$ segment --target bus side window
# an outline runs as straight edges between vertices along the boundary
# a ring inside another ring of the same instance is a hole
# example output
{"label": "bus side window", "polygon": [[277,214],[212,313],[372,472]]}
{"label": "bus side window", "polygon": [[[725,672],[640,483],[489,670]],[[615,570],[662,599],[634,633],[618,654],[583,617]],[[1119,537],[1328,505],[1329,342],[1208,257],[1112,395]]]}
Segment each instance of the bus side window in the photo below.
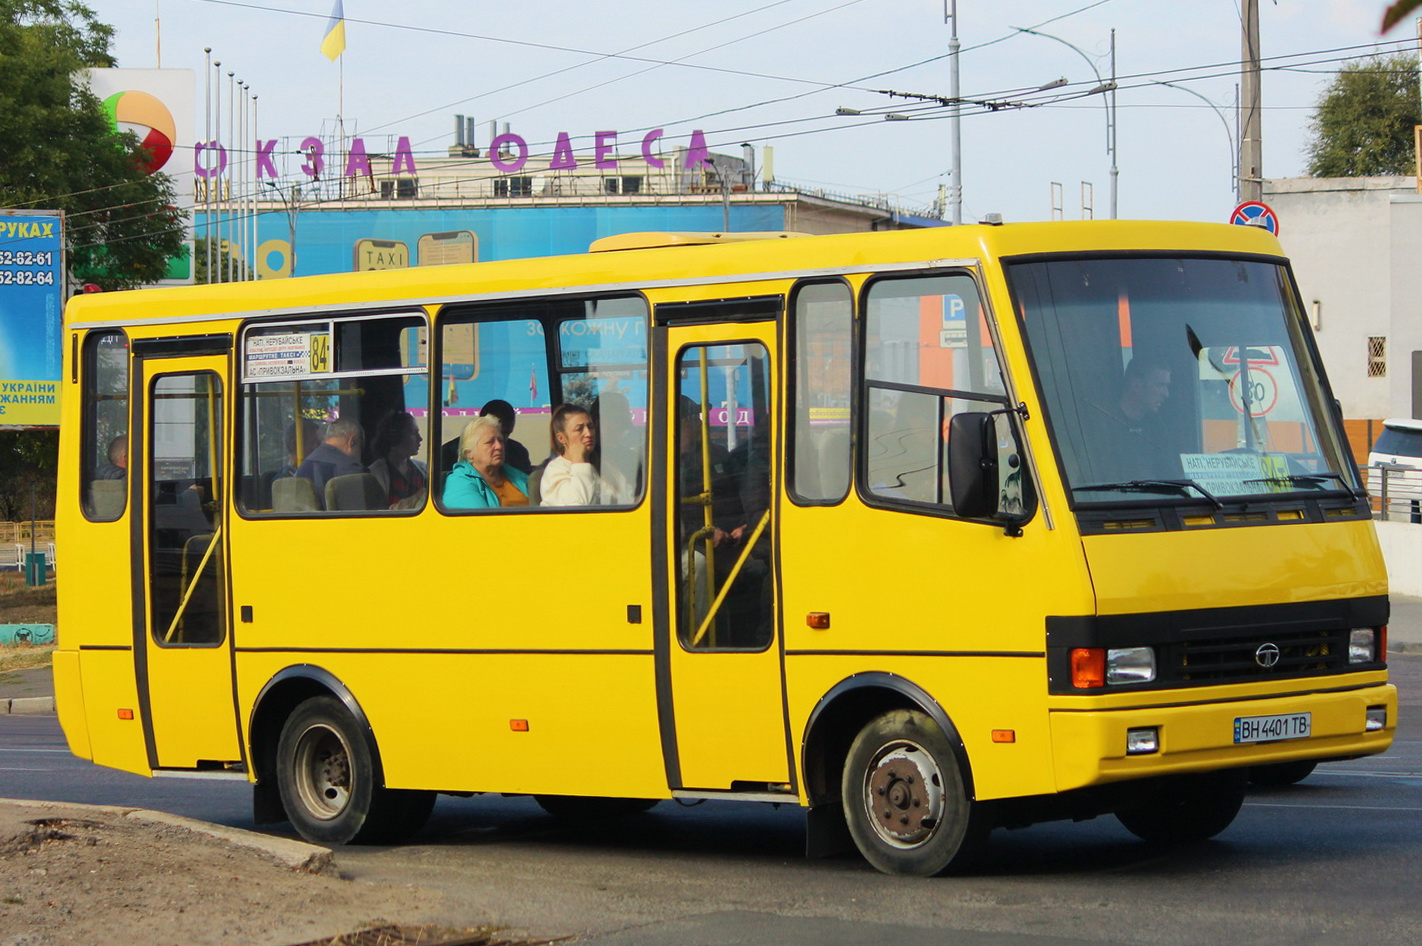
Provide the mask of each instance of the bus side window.
{"label": "bus side window", "polygon": [[127,496],[129,405],[129,348],[127,339],[121,331],[93,332],[86,338],[83,349],[83,435],[81,444],[82,492],[81,500],[86,518],[95,521],[113,521],[124,513]]}
{"label": "bus side window", "polygon": [[846,495],[851,481],[850,430],[850,405],[852,397],[852,370],[851,347],[853,311],[852,295],[848,286],[838,282],[805,285],[796,292],[792,306],[794,348],[789,361],[796,371],[792,384],[790,493],[800,503],[836,503]]}
{"label": "bus side window", "polygon": [[240,475],[238,505],[245,514],[310,515],[359,515],[418,510],[426,503],[430,487],[428,432],[426,428],[428,395],[424,315],[401,313],[383,317],[339,316],[273,325],[249,326],[242,336],[242,377],[238,468]]}
{"label": "bus side window", "polygon": [[512,413],[512,431],[505,429],[505,466],[517,471],[509,476],[530,507],[540,507],[540,476],[554,453],[550,425],[554,407],[566,403],[588,410],[597,427],[598,506],[630,506],[640,501],[644,485],[648,360],[646,303],[639,295],[601,298],[559,298],[452,307],[441,313],[440,338],[438,468],[435,488],[441,499],[450,492],[450,511],[494,509],[519,503],[516,495],[494,500],[461,452],[460,440],[468,425],[483,413]]}
{"label": "bus side window", "polygon": [[[950,420],[961,412],[993,412],[1007,407],[1005,386],[975,281],[965,275],[879,279],[869,284],[865,298],[864,355],[864,488],[869,496],[952,511],[946,447]],[[1008,458],[1018,453],[1014,432],[1005,414],[998,417],[1000,495],[1004,508],[1023,507],[1021,476]]]}

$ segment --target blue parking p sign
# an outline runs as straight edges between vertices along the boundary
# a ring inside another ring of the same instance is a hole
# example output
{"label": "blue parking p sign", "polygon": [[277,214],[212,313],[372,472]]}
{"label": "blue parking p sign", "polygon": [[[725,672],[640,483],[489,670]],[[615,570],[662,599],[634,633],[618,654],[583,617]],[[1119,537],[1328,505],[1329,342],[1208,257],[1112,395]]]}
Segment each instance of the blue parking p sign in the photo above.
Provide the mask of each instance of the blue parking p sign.
{"label": "blue parking p sign", "polygon": [[954,294],[945,294],[942,298],[942,324],[939,337],[939,347],[944,348],[967,348],[967,317],[965,301],[961,296]]}

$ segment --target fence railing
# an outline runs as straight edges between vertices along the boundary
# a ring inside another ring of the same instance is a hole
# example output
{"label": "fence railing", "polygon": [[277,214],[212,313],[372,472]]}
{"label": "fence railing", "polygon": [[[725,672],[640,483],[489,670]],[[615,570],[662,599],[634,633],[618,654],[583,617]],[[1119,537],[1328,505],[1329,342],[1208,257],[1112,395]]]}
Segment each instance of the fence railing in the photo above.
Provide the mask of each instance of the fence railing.
{"label": "fence railing", "polygon": [[[9,569],[20,569],[25,567],[32,546],[27,541],[22,543],[0,542],[0,570]],[[35,552],[44,555],[46,567],[53,568],[55,564],[55,546],[53,542],[37,542],[34,547]]]}
{"label": "fence railing", "polygon": [[0,544],[15,542],[23,542],[28,543],[32,534],[38,544],[54,541],[54,522],[50,520],[38,520],[33,523],[33,531],[29,520],[18,522],[0,521]]}
{"label": "fence railing", "polygon": [[16,522],[0,522],[0,570],[24,568],[32,548],[34,552],[45,556],[46,566],[53,569],[55,561],[54,524],[51,520],[37,521],[32,525],[30,521]]}
{"label": "fence railing", "polygon": [[1367,467],[1368,487],[1374,514],[1380,521],[1394,521],[1422,523],[1422,467],[1391,463],[1378,463]]}

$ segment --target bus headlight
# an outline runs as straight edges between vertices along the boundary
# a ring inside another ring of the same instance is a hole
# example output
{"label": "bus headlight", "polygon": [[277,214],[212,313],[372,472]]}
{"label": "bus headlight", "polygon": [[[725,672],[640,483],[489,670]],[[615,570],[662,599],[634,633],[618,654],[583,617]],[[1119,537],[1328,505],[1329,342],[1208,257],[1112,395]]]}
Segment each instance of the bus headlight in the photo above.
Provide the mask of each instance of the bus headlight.
{"label": "bus headlight", "polygon": [[1365,725],[1365,732],[1374,732],[1384,730],[1386,723],[1386,718],[1387,710],[1386,706],[1374,706],[1366,708]]}
{"label": "bus headlight", "polygon": [[1152,682],[1156,676],[1156,670],[1154,650],[1150,647],[1110,648],[1106,656],[1106,684],[1123,684]]}
{"label": "bus headlight", "polygon": [[1375,628],[1355,628],[1350,631],[1348,653],[1348,663],[1369,663],[1376,662],[1379,658],[1377,643],[1378,636]]}

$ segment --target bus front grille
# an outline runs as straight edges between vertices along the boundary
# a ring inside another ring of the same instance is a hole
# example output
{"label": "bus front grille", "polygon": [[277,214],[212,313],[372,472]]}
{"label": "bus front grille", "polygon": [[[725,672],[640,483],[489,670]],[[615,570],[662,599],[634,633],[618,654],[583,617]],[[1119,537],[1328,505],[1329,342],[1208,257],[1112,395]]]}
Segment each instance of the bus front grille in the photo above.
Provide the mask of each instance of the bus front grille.
{"label": "bus front grille", "polygon": [[1261,633],[1257,630],[1244,636],[1212,637],[1175,642],[1167,647],[1161,669],[1180,682],[1203,683],[1245,682],[1254,680],[1335,672],[1346,669],[1348,654],[1348,629],[1336,629]]}

